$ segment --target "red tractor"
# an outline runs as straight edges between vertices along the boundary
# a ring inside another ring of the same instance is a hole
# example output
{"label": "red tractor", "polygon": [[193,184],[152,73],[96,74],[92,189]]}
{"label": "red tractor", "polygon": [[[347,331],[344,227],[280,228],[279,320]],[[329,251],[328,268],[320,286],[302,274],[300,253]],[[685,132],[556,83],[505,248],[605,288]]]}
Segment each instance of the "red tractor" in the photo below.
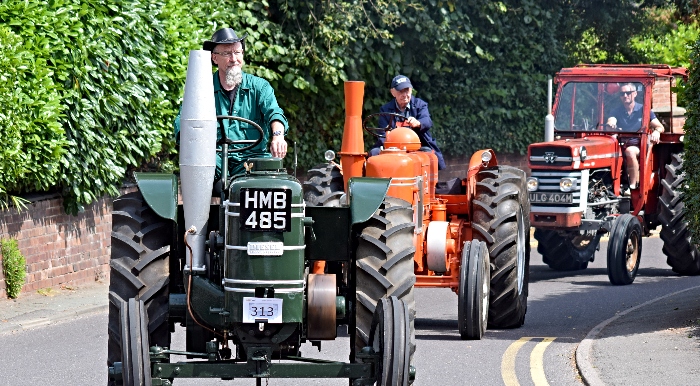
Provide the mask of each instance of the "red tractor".
{"label": "red tractor", "polygon": [[[416,132],[406,127],[371,128],[366,125],[381,114],[373,114],[361,120],[364,82],[345,82],[346,117],[339,165],[333,162],[335,155],[329,150],[326,159],[331,162],[311,169],[304,184],[304,196],[307,206],[345,206],[353,201],[353,192],[347,190],[348,182],[355,179],[386,181],[376,193],[387,195],[382,204],[374,210],[374,228],[364,228],[359,238],[357,272],[357,313],[370,319],[376,304],[374,293],[395,295],[407,301],[411,310],[411,327],[414,319],[413,287],[439,287],[452,289],[458,296],[458,324],[462,339],[480,339],[487,326],[506,328],[519,327],[524,323],[527,306],[529,267],[529,206],[525,183],[526,173],[516,168],[497,164],[495,153],[489,149],[475,152],[463,177],[443,182],[438,181],[437,157],[431,152],[421,151],[421,144]],[[369,158],[364,147],[363,129],[375,136],[386,136],[385,145],[380,154]],[[395,260],[404,255],[413,256],[413,266],[408,272],[394,265]],[[315,264],[314,270],[341,273],[349,268],[334,266],[329,262],[328,266]],[[365,327],[358,322],[358,340],[363,336]],[[364,346],[365,342],[358,342],[357,347]]]}
{"label": "red tractor", "polygon": [[[680,79],[687,80],[687,69],[662,65],[581,65],[565,69],[556,74],[555,81],[558,85],[553,113],[548,116],[545,126],[545,142],[530,145],[528,151],[531,174],[527,181],[531,209],[530,219],[543,261],[553,269],[563,271],[583,270],[593,260],[602,236],[609,233],[607,253],[607,269],[610,282],[616,285],[632,284],[636,276],[642,251],[642,238],[661,225],[660,236],[664,243],[663,251],[671,268],[679,274],[692,275],[700,273],[700,256],[691,239],[684,216],[683,193],[683,130],[685,109],[677,106],[676,88]],[[631,187],[628,164],[635,161],[624,153],[631,145],[638,148],[638,183]],[[663,133],[654,134],[652,121],[655,117],[663,124]],[[623,105],[634,106],[634,112],[618,117]],[[628,126],[614,124],[620,119],[630,122]],[[653,145],[656,134],[660,141]]]}

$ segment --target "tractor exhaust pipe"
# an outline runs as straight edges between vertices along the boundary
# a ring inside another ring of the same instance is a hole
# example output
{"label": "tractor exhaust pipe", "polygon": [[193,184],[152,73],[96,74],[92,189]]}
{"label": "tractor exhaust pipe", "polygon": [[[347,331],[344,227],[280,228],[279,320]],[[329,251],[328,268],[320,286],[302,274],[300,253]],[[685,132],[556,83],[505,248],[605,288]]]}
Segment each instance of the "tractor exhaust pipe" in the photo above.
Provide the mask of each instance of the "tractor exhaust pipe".
{"label": "tractor exhaust pipe", "polygon": [[545,129],[544,142],[550,142],[554,141],[554,118],[552,114],[552,80],[551,76],[548,76],[548,88],[547,93],[548,113],[545,119]]}
{"label": "tractor exhaust pipe", "polygon": [[215,172],[217,125],[213,85],[211,71],[211,52],[203,50],[190,51],[181,115],[180,153],[181,187],[185,221],[185,229],[189,230],[186,235],[186,241],[192,250],[186,250],[186,258],[187,270],[204,271],[205,234],[208,220]]}
{"label": "tractor exhaust pipe", "polygon": [[340,155],[341,157],[341,164],[346,193],[348,190],[348,180],[352,177],[361,177],[363,174],[363,169],[366,153],[364,149],[362,122],[362,109],[365,83],[362,81],[345,81],[344,86],[346,115]]}

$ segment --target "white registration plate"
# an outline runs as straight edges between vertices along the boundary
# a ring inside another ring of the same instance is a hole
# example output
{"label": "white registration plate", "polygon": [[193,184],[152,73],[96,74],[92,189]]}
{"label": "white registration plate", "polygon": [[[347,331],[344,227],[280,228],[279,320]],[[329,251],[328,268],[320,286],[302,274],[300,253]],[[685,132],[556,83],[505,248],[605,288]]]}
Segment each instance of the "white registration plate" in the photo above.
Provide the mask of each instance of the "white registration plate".
{"label": "white registration plate", "polygon": [[267,323],[282,323],[282,309],[283,299],[272,298],[243,297],[243,323],[255,323],[263,320]]}
{"label": "white registration plate", "polygon": [[573,203],[573,193],[529,193],[529,199],[531,203],[539,203],[562,204],[569,204]]}

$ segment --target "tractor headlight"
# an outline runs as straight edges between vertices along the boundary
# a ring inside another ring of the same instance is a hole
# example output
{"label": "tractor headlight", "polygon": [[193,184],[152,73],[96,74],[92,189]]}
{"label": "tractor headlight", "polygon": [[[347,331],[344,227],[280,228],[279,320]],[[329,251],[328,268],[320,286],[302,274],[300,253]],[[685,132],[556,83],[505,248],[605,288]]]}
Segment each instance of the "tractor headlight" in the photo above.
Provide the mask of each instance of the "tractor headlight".
{"label": "tractor headlight", "polygon": [[328,161],[330,162],[330,161],[334,160],[336,156],[335,152],[331,150],[327,150],[324,154],[324,158]]}
{"label": "tractor headlight", "polygon": [[575,188],[576,184],[576,179],[570,178],[562,178],[560,181],[560,190],[563,192],[569,192],[573,190]]}
{"label": "tractor headlight", "polygon": [[538,191],[537,190],[539,186],[539,180],[535,177],[531,177],[527,178],[527,190],[531,192],[536,191]]}
{"label": "tractor headlight", "polygon": [[491,152],[487,151],[484,151],[481,155],[481,159],[482,163],[486,164],[491,161],[492,157],[492,156]]}

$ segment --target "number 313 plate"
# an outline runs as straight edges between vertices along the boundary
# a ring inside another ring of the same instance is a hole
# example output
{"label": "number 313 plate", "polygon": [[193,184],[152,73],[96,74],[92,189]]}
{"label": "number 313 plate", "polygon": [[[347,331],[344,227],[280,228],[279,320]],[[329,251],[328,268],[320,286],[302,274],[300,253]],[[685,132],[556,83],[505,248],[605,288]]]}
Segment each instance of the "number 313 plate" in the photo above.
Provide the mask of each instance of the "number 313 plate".
{"label": "number 313 plate", "polygon": [[283,299],[272,298],[243,297],[243,323],[254,323],[258,320],[264,320],[268,323],[282,323],[282,309]]}

